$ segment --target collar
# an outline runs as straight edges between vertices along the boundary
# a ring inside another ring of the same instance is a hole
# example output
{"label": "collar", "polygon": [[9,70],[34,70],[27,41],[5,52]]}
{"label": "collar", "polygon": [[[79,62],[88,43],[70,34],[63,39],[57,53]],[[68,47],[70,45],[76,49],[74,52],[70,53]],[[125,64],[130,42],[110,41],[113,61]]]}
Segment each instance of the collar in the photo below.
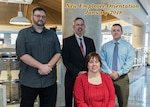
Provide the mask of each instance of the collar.
{"label": "collar", "polygon": [[[37,32],[33,26],[29,27],[31,28],[31,32]],[[40,33],[46,32],[48,30],[44,27],[43,26],[43,31]]]}
{"label": "collar", "polygon": [[121,37],[118,41],[112,40],[112,43],[114,43],[118,42],[120,44],[122,40]]}
{"label": "collar", "polygon": [[75,35],[76,39],[82,38],[83,40],[83,34],[81,37],[76,34]]}

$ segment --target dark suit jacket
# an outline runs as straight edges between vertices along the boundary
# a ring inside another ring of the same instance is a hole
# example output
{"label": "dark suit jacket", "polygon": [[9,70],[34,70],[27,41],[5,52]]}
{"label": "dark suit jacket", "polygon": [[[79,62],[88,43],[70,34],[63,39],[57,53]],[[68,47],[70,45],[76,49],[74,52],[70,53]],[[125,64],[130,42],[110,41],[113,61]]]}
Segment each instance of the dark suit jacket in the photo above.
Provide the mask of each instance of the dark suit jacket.
{"label": "dark suit jacket", "polygon": [[86,48],[86,53],[85,57],[83,56],[77,41],[75,35],[73,35],[69,37],[64,39],[63,41],[62,56],[63,62],[66,68],[66,76],[70,76],[73,79],[75,79],[79,72],[81,71],[85,71],[86,70],[87,72],[87,67],[85,65],[85,59],[86,55],[90,53],[90,52],[94,52],[96,51],[95,46],[93,40],[87,37],[83,36],[84,38],[84,40]]}

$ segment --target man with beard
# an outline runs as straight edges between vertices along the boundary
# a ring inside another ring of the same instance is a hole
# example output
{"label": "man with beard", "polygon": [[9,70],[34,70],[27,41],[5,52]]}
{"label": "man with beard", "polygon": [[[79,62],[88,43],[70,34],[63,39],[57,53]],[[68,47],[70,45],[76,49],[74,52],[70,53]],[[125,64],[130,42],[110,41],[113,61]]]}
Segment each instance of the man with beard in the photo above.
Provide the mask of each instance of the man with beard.
{"label": "man with beard", "polygon": [[89,38],[84,36],[85,28],[85,24],[83,18],[78,17],[76,18],[75,18],[73,26],[74,32],[74,34],[73,35],[69,37],[64,39],[63,41],[62,56],[63,62],[66,68],[65,83],[65,99],[66,107],[72,107],[72,106],[73,88],[76,77],[81,74],[86,72],[87,71],[87,67],[85,65],[85,59],[86,55],[90,53],[91,52],[95,52],[95,46],[93,40]]}
{"label": "man with beard", "polygon": [[38,95],[39,95],[40,107],[55,107],[56,101],[57,90],[56,77],[56,64],[59,59],[61,56],[61,51],[59,41],[55,32],[56,31],[46,29],[44,26],[46,21],[46,12],[43,8],[39,7],[37,7],[33,9],[31,18],[32,22],[32,26],[28,28],[26,28],[20,31],[19,32],[16,42],[16,51],[18,58],[20,62],[20,72],[19,76],[21,87],[21,100],[20,107],[32,107],[34,106],[34,102],[37,96]]}

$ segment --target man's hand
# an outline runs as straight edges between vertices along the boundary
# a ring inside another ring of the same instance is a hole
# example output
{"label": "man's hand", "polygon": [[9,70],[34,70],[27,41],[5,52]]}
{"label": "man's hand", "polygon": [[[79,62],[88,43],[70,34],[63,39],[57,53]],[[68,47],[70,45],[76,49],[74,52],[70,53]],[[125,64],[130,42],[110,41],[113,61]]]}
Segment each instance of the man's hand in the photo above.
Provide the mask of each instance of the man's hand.
{"label": "man's hand", "polygon": [[38,72],[40,75],[47,75],[52,71],[52,67],[47,64],[43,64],[39,67]]}
{"label": "man's hand", "polygon": [[117,80],[119,77],[118,72],[116,71],[112,71],[112,74],[111,72],[110,76],[113,80]]}

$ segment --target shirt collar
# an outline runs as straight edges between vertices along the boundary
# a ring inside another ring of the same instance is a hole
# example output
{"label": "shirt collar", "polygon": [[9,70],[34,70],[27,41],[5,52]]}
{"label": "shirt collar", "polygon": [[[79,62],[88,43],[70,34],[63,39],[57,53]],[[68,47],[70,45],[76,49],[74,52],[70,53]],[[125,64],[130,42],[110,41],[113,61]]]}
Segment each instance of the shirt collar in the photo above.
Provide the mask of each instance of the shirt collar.
{"label": "shirt collar", "polygon": [[83,40],[83,34],[81,37],[76,34],[75,35],[76,39],[82,38]]}
{"label": "shirt collar", "polygon": [[115,42],[121,43],[122,39],[120,38],[118,41],[112,40],[112,43],[117,43]]}
{"label": "shirt collar", "polygon": [[[31,32],[36,32],[35,28],[32,26],[31,27]],[[48,30],[44,27],[43,26],[43,31],[40,33],[46,32]]]}

